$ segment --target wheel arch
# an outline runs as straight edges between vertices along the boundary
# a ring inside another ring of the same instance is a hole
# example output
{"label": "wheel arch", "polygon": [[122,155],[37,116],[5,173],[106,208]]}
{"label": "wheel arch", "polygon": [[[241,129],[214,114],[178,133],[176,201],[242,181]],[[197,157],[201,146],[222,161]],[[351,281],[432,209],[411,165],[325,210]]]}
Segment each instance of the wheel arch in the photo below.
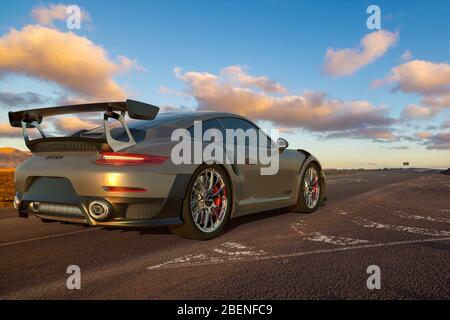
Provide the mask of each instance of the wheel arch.
{"label": "wheel arch", "polygon": [[232,173],[235,173],[232,167],[227,168],[227,166],[223,164],[216,163],[212,164],[210,164],[203,162],[196,167],[193,173],[188,176],[190,176],[184,188],[183,199],[187,196],[188,189],[190,185],[194,178],[194,175],[200,167],[207,165],[215,165],[221,167],[224,171],[230,184],[231,194],[231,207],[230,218],[234,217],[235,207],[235,203],[234,199],[236,199],[235,192],[236,188],[235,184],[237,180],[232,178]]}
{"label": "wheel arch", "polygon": [[300,187],[302,182],[302,178],[308,166],[313,163],[317,165],[319,167],[320,173],[320,179],[322,192],[321,193],[319,201],[322,205],[327,198],[326,193],[326,179],[324,171],[322,166],[319,160],[313,155],[307,151],[306,150],[298,149],[298,151],[303,153],[307,156],[306,157],[303,163],[300,168],[298,175],[298,182],[297,197],[297,201],[300,194]]}

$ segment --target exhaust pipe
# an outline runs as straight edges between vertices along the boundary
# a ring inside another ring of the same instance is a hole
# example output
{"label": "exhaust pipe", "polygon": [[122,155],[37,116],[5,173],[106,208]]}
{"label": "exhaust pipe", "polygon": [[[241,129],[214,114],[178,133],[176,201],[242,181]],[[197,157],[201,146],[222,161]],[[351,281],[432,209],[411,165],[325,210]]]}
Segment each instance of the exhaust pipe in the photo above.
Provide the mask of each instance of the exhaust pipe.
{"label": "exhaust pipe", "polygon": [[39,213],[39,209],[40,203],[38,202],[30,202],[28,207],[30,208],[28,209],[34,213]]}
{"label": "exhaust pipe", "polygon": [[98,199],[99,200],[94,200],[90,202],[88,209],[90,216],[96,220],[101,221],[108,220],[112,212],[111,206],[108,202],[104,200]]}

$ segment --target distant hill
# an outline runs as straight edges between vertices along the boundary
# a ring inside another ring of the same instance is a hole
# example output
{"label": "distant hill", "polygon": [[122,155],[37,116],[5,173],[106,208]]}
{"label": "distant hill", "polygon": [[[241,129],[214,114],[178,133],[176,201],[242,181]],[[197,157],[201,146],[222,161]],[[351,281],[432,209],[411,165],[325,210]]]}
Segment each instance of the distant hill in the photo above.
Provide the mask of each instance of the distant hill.
{"label": "distant hill", "polygon": [[0,168],[14,168],[18,165],[24,161],[29,157],[30,157],[31,153],[27,151],[22,151],[14,148],[8,147],[0,147]]}

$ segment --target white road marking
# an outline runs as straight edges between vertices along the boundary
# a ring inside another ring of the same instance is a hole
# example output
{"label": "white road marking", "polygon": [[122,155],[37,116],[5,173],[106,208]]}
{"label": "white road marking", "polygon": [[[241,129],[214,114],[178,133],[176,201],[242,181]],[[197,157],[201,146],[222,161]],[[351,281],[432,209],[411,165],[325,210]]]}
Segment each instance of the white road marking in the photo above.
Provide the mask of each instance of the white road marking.
{"label": "white road marking", "polygon": [[247,249],[248,247],[237,242],[226,242],[220,245],[222,245],[222,246],[232,249],[239,249],[244,250],[242,249]]}
{"label": "white road marking", "polygon": [[325,235],[319,232],[306,233],[302,230],[304,226],[304,221],[296,223],[291,224],[291,228],[297,233],[305,240],[316,242],[322,242],[330,244],[338,245],[342,246],[351,245],[356,245],[360,244],[369,243],[371,242],[369,240],[359,239],[344,237]]}
{"label": "white road marking", "polygon": [[212,255],[204,253],[193,255],[192,254],[181,257],[156,265],[147,267],[148,270],[162,269],[167,268],[174,268],[182,266],[215,263],[230,261],[237,261],[249,257],[260,257],[268,254],[263,250],[255,250],[255,248],[246,246],[236,242],[226,242],[221,244],[219,248],[213,248]]}
{"label": "white road marking", "polygon": [[[218,253],[221,254],[235,257],[244,256],[252,256],[264,254],[265,252],[262,250],[257,251],[253,250],[255,248],[250,248],[243,245],[239,243],[233,242],[227,242],[220,245],[226,249],[218,248],[214,248],[213,251]],[[229,249],[233,250],[235,251],[229,251],[231,250]],[[238,249],[237,251],[235,250]]]}
{"label": "white road marking", "polygon": [[291,224],[291,229],[292,229],[297,233],[301,235],[305,235],[305,234],[302,230],[304,226],[304,222],[302,221],[300,222],[299,222]]}
{"label": "white road marking", "polygon": [[[300,257],[301,256],[320,254],[329,253],[341,252],[353,250],[368,249],[384,247],[416,244],[432,242],[450,241],[450,237],[443,238],[433,238],[413,240],[397,241],[390,242],[384,243],[378,243],[361,245],[345,247],[340,247],[328,249],[321,249],[309,251],[304,251],[284,254],[274,255],[270,255],[251,257],[247,259],[214,261],[216,262],[209,261],[197,263],[172,265],[170,268],[178,268],[196,266],[203,266],[217,264],[236,262],[249,262],[271,260],[279,259],[283,259],[283,263],[288,258]],[[151,267],[147,267],[148,270],[154,270],[159,268]]]}
{"label": "white road marking", "polygon": [[17,244],[25,243],[39,240],[43,240],[48,239],[69,235],[75,234],[88,232],[98,230],[101,228],[89,228],[91,229],[73,231],[71,232],[61,233],[44,236],[27,239],[14,241],[2,243],[0,243],[0,247],[2,247]]}
{"label": "white road marking", "polygon": [[357,245],[366,243],[370,243],[370,241],[368,240],[360,239],[356,239],[345,237],[332,236],[324,235],[318,232],[314,232],[316,233],[309,234],[306,239],[306,240],[318,242],[322,242],[337,245],[343,246],[352,245]]}
{"label": "white road marking", "polygon": [[450,223],[450,218],[434,217],[425,216],[415,215],[406,214],[406,213],[400,211],[396,211],[395,214],[400,217],[403,218],[414,220],[421,220],[433,222],[446,223]]}
{"label": "white road marking", "polygon": [[382,229],[386,230],[411,233],[424,235],[436,237],[446,237],[450,236],[450,231],[440,230],[434,230],[425,228],[413,227],[404,226],[398,225],[392,225],[384,224],[376,222],[362,218],[352,220],[354,223],[366,228]]}
{"label": "white road marking", "polygon": [[221,259],[214,261],[205,254],[200,254],[196,255],[187,255],[183,257],[181,257],[156,265],[147,267],[148,270],[160,269],[177,267],[177,266],[181,265],[198,264],[204,262],[222,262],[222,260]]}
{"label": "white road marking", "polygon": [[345,211],[341,209],[340,208],[338,214],[342,215],[346,215],[349,214]]}

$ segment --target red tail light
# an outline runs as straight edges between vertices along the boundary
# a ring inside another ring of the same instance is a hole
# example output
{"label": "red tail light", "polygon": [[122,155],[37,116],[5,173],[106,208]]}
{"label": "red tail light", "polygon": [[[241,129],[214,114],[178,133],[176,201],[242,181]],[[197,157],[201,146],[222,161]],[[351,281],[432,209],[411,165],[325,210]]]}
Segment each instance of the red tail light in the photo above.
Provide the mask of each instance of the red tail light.
{"label": "red tail light", "polygon": [[104,186],[103,189],[108,192],[146,192],[147,190],[143,188],[130,187],[126,187],[108,186]]}
{"label": "red tail light", "polygon": [[96,162],[97,164],[106,165],[155,165],[160,164],[166,161],[169,157],[138,154],[123,153],[115,152],[100,152],[100,158]]}

